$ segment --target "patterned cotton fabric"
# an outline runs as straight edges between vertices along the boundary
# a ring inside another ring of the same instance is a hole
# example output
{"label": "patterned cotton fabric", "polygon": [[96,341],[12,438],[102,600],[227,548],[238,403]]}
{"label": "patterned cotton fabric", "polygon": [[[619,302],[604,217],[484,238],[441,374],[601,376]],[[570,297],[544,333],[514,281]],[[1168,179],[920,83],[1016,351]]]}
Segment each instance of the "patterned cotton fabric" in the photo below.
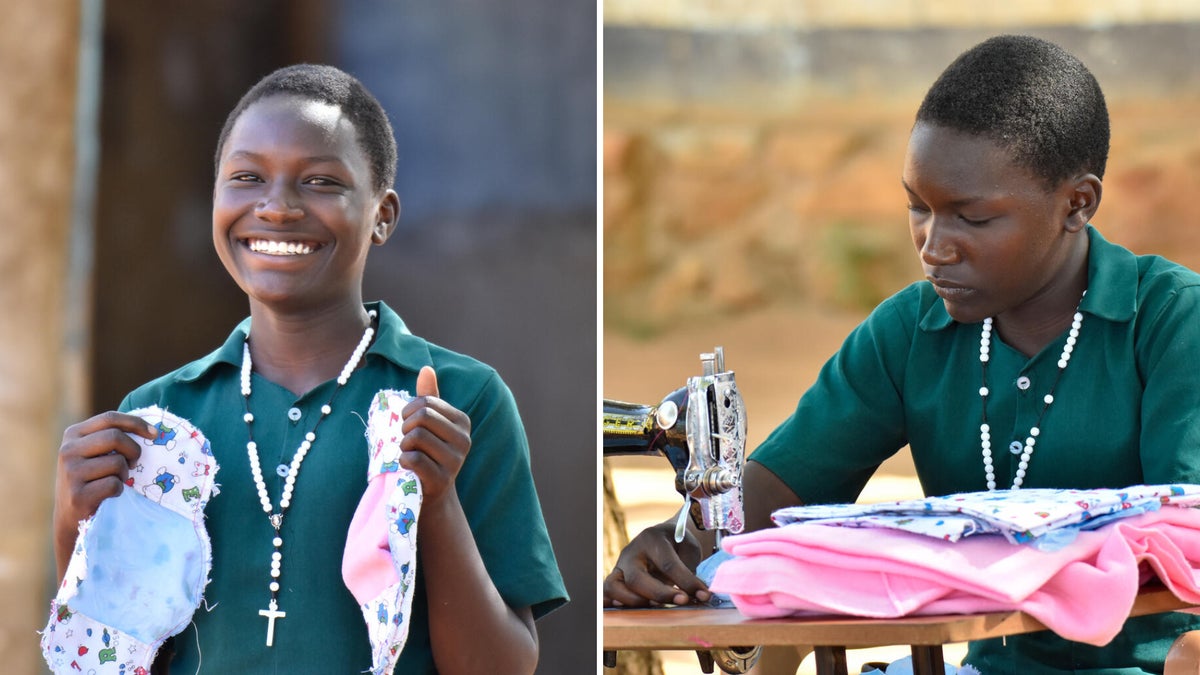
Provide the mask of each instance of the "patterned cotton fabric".
{"label": "patterned cotton fabric", "polygon": [[376,394],[372,402],[366,433],[369,454],[368,485],[350,526],[343,561],[343,579],[361,607],[371,643],[373,675],[391,675],[407,640],[413,596],[412,592],[417,566],[417,523],[423,495],[418,475],[400,466],[400,442],[403,437],[401,410],[412,399],[406,391],[383,390]]}
{"label": "patterned cotton fabric", "polygon": [[1162,506],[1190,507],[1200,505],[1200,484],[1174,484],[1170,485],[1136,485],[1121,489],[1027,489],[961,493],[945,496],[872,504],[815,505],[780,509],[772,514],[773,521],[780,526],[799,522],[846,527],[872,527],[902,530],[953,542],[968,536],[980,534],[1001,534],[1012,543],[1032,543],[1046,549],[1060,547],[1070,541],[1074,532],[1098,527],[1114,520],[1156,510]]}
{"label": "patterned cotton fabric", "polygon": [[79,536],[64,578],[51,607],[51,616],[40,641],[45,658],[53,673],[79,673],[141,675],[148,672],[159,647],[167,638],[182,631],[199,605],[211,570],[211,549],[203,518],[204,507],[217,490],[214,481],[218,468],[206,437],[187,421],[155,406],[132,411],[158,428],[158,436],[153,441],[130,435],[144,447],[120,496],[103,501],[93,517],[81,522]]}

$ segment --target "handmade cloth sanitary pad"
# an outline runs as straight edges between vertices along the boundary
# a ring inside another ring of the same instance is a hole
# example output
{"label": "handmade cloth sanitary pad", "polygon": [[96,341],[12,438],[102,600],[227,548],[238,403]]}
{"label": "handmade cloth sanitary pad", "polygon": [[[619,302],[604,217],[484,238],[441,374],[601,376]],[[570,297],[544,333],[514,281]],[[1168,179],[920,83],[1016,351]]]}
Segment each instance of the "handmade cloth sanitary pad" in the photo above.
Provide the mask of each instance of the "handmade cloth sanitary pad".
{"label": "handmade cloth sanitary pad", "polygon": [[408,636],[413,585],[417,562],[417,522],[422,500],[422,490],[416,474],[400,466],[400,442],[403,437],[401,411],[411,398],[406,391],[383,390],[373,398],[366,432],[370,460],[367,477],[368,485],[351,523],[343,559],[343,580],[362,608],[372,646],[372,675],[391,674]]}
{"label": "handmade cloth sanitary pad", "polygon": [[130,412],[157,426],[159,434],[153,441],[130,434],[143,447],[139,461],[132,467],[121,495],[103,501],[94,516],[81,522],[76,545],[57,595],[51,604],[51,616],[41,638],[42,653],[55,674],[76,673],[142,675],[148,672],[158,649],[167,638],[184,630],[201,601],[211,567],[211,547],[202,517],[205,505],[217,491],[214,479],[218,469],[206,437],[187,421],[155,406]]}
{"label": "handmade cloth sanitary pad", "polygon": [[1137,485],[1119,489],[1027,489],[964,493],[918,499],[870,504],[843,504],[790,507],[775,511],[771,517],[777,525],[804,523],[850,527],[897,529],[951,541],[978,534],[1000,534],[1013,543],[1029,543],[1045,550],[1053,550],[1070,543],[1076,532],[1096,528],[1118,519],[1130,517],[1165,506],[1190,507],[1200,505],[1200,486],[1189,484]]}

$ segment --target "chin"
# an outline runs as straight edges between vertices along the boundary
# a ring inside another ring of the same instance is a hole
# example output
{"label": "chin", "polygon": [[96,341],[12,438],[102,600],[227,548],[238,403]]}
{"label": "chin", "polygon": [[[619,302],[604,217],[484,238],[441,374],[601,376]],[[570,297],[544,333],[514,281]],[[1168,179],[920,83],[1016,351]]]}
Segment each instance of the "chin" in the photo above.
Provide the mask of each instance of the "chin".
{"label": "chin", "polygon": [[952,319],[961,324],[976,324],[980,322],[992,315],[981,311],[976,307],[954,303],[943,300],[944,307]]}

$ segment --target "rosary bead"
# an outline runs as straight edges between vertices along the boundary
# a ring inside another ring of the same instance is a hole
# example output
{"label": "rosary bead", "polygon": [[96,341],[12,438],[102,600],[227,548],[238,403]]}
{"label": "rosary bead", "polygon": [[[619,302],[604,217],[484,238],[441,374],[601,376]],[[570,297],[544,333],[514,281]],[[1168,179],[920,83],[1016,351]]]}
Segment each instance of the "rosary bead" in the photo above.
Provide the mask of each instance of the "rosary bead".
{"label": "rosary bead", "polygon": [[[362,358],[374,334],[374,327],[369,324],[338,379],[338,384],[328,400],[320,409],[322,414],[297,449],[290,464],[280,463],[276,469],[277,474],[285,479],[277,514],[273,509],[262,471],[253,432],[254,415],[250,411],[251,382],[252,364],[248,340],[243,345],[243,359],[241,375],[241,390],[245,404],[244,422],[247,426],[248,440],[246,445],[250,467],[260,503],[272,526],[278,534],[284,513],[289,508],[297,477],[302,461],[316,440],[316,430],[322,419],[331,413],[334,398],[349,378]],[[282,538],[277,534],[272,540],[274,550],[271,557],[269,588],[272,594],[270,609],[273,613],[276,608],[275,594],[281,589],[276,580],[280,577],[282,562]],[[299,419],[299,409],[292,409],[296,415],[294,421]],[[374,320],[376,313],[371,309],[368,313]]]}
{"label": "rosary bead", "polygon": [[[990,340],[993,327],[993,317],[987,317],[981,325],[979,359],[981,363],[982,381],[979,391],[982,404],[982,412],[983,420],[980,426],[980,445],[988,491],[995,490],[995,485],[990,438],[990,429],[987,423],[987,402],[990,391],[987,385],[987,366],[990,356]],[[1012,489],[1018,489],[1023,483],[1027,473],[1028,465],[1039,435],[1042,418],[1054,400],[1053,393],[1057,385],[1057,377],[1048,392],[1043,398],[1044,406],[1039,415],[1037,423],[1031,427],[1023,445],[1020,441],[1014,441],[1008,446],[1013,455],[1020,455],[1020,460],[1012,484]],[[1071,327],[1057,363],[1060,378],[1068,364],[1078,339],[1083,317],[1082,312],[1077,308],[1073,315]]]}

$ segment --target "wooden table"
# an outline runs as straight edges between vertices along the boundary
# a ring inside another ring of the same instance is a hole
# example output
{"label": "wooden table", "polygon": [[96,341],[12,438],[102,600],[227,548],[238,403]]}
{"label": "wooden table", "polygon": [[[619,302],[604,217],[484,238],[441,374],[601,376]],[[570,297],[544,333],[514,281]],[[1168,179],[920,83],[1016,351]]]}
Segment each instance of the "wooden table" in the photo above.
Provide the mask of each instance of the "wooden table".
{"label": "wooden table", "polygon": [[[893,619],[868,619],[844,617],[802,617],[778,619],[746,619],[736,609],[687,608],[610,609],[603,611],[603,649],[607,651],[628,650],[680,650],[699,651],[740,646],[814,646],[818,675],[847,675],[846,649],[910,644],[913,656],[914,675],[943,675],[942,644],[1006,636],[1045,630],[1046,626],[1029,615],[1018,611],[968,615],[924,616]],[[1163,587],[1156,585],[1144,589],[1136,600],[1129,617],[1193,608]]]}

